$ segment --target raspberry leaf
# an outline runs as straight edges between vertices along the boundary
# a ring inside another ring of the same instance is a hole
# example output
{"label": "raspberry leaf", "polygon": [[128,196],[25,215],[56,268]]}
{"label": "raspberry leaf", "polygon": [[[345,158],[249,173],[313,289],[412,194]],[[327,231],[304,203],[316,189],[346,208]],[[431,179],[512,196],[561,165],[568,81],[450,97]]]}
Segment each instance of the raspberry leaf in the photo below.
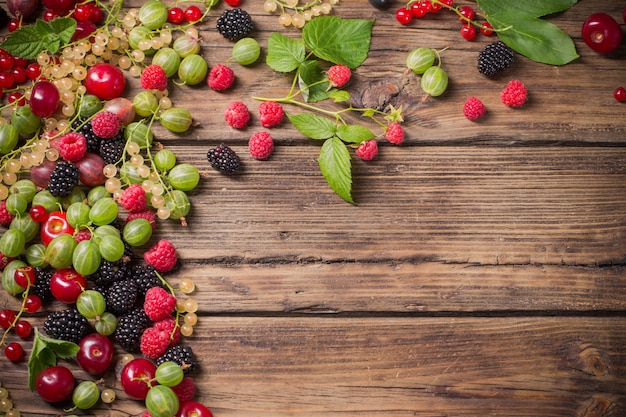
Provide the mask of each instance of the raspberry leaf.
{"label": "raspberry leaf", "polygon": [[35,59],[41,51],[46,50],[52,53],[56,53],[61,47],[66,45],[71,40],[76,28],[76,20],[66,17],[60,17],[48,22],[38,19],[34,25],[25,25],[16,31],[9,34],[6,38],[0,45],[0,47],[4,49],[15,56],[27,59]]}
{"label": "raspberry leaf", "polygon": [[505,11],[536,17],[544,16],[566,10],[578,2],[578,0],[528,0],[521,2],[518,0],[478,0],[477,3],[480,8],[487,15]]}
{"label": "raspberry leaf", "polygon": [[33,345],[28,362],[29,378],[29,387],[33,392],[35,389],[35,382],[38,374],[48,367],[56,365],[57,361],[57,357],[64,359],[69,359],[75,357],[79,350],[79,346],[72,342],[49,338],[37,331],[35,333]]}
{"label": "raspberry leaf", "polygon": [[366,127],[359,125],[340,125],[337,130],[337,135],[342,141],[350,143],[358,143],[375,138],[374,134],[371,130]]}
{"label": "raspberry leaf", "polygon": [[298,85],[305,101],[310,102],[316,102],[326,100],[328,97],[327,87],[328,83],[319,83],[323,80],[324,76],[319,66],[319,62],[316,60],[307,60],[301,64],[298,70]]}
{"label": "raspberry leaf", "polygon": [[285,36],[279,33],[275,32],[268,39],[266,63],[275,71],[287,73],[296,70],[305,59],[306,52],[304,43],[299,39],[293,39]]}
{"label": "raspberry leaf", "polygon": [[330,187],[342,198],[349,203],[354,204],[351,194],[352,179],[351,170],[351,159],[349,151],[345,143],[336,136],[325,141],[320,151],[318,162],[322,173]]}
{"label": "raspberry leaf", "polygon": [[324,140],[333,137],[336,131],[336,126],[331,120],[311,113],[302,113],[300,114],[292,115],[288,114],[287,116],[292,124],[303,134],[311,139]]}

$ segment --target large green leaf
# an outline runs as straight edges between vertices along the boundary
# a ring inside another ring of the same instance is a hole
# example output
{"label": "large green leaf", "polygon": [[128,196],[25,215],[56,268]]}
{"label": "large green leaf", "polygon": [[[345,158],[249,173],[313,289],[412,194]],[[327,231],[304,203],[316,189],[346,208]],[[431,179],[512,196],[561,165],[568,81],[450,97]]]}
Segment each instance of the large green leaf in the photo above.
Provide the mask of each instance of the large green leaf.
{"label": "large green leaf", "polygon": [[317,57],[332,63],[345,65],[351,68],[358,68],[368,56],[371,40],[371,33],[374,21],[358,19],[344,19],[334,16],[321,16],[309,21],[302,30],[302,38],[306,46]]}
{"label": "large green leaf", "polygon": [[358,125],[341,125],[337,130],[337,136],[345,142],[352,143],[360,143],[374,138],[375,136],[373,132],[368,128],[364,126]]}
{"label": "large green leaf", "polygon": [[578,0],[526,0],[522,1],[518,0],[478,0],[477,3],[479,8],[487,15],[494,14],[506,11],[519,14],[524,14],[529,16],[538,17],[544,16],[566,10],[578,2]]}
{"label": "large green leaf", "polygon": [[48,22],[38,19],[35,24],[25,25],[16,31],[9,34],[6,38],[0,45],[0,47],[6,50],[13,55],[23,58],[30,59],[35,59],[41,51],[48,51],[55,54],[60,48],[68,43],[74,34],[76,27],[76,21],[68,17],[60,17]]}
{"label": "large green leaf", "polygon": [[503,12],[486,16],[488,21],[494,28],[499,29],[498,36],[503,42],[517,52],[534,61],[554,65],[564,65],[578,58],[574,43],[566,33],[551,23],[538,18],[513,12]]}
{"label": "large green leaf", "polygon": [[287,116],[291,123],[302,133],[309,138],[319,140],[324,140],[333,137],[336,131],[336,125],[330,120],[312,113],[302,113],[300,114],[288,114]]}
{"label": "large green leaf", "polygon": [[275,32],[268,39],[268,50],[266,62],[274,71],[287,73],[295,70],[305,59],[305,45],[301,39],[293,39],[285,36],[279,33]]}
{"label": "large green leaf", "polygon": [[318,159],[319,166],[322,173],[330,187],[342,198],[348,202],[354,204],[351,194],[352,183],[351,166],[351,160],[349,151],[345,143],[336,137],[334,137],[325,141],[320,151],[320,155]]}

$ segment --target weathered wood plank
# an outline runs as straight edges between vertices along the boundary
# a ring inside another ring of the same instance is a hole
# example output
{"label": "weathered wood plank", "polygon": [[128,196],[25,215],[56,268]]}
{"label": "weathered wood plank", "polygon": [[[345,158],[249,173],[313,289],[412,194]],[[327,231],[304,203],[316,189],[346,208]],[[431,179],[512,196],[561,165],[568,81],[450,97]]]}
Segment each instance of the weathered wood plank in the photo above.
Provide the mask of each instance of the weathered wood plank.
{"label": "weathered wood plank", "polygon": [[[626,413],[626,358],[623,347],[626,342],[626,325],[623,318],[574,318],[552,317],[518,318],[357,318],[267,317],[263,318],[203,316],[192,343],[201,359],[202,377],[197,379],[199,398],[219,416],[310,416],[323,414],[343,417],[360,415],[389,416],[471,416],[482,415],[505,416],[592,416],[617,417]],[[7,365],[0,370],[0,379],[25,414],[31,416],[55,415],[57,411],[23,390],[24,366]],[[139,401],[116,401],[113,406],[99,405],[95,414],[105,416],[139,415],[143,408]]]}

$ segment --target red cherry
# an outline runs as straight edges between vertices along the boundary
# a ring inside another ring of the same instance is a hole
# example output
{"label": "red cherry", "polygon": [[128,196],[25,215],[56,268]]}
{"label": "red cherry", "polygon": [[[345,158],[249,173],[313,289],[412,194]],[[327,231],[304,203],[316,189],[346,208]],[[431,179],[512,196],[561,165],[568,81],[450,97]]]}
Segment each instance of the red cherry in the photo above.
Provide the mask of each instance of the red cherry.
{"label": "red cherry", "polygon": [[46,80],[42,80],[35,83],[31,90],[31,95],[29,103],[32,113],[41,118],[46,118],[53,114],[60,102],[60,94],[56,86],[52,83]]}
{"label": "red cherry", "polygon": [[185,14],[182,8],[178,7],[173,7],[168,10],[168,21],[173,24],[178,24],[182,23],[185,18]]}
{"label": "red cherry", "polygon": [[225,0],[225,2],[229,5],[233,7],[238,7],[240,3],[240,0]]}
{"label": "red cherry", "polygon": [[411,23],[413,17],[411,11],[405,7],[402,7],[396,10],[396,19],[399,23],[403,25],[407,25]]}
{"label": "red cherry", "polygon": [[626,101],[626,90],[622,85],[614,90],[614,97],[617,101],[622,102]]}
{"label": "red cherry", "polygon": [[52,10],[61,11],[59,12],[64,11],[70,9],[74,4],[74,0],[42,0],[42,4],[47,8]]}
{"label": "red cherry", "polygon": [[95,3],[88,3],[92,5],[92,8],[89,20],[90,21],[95,24],[99,23],[102,18],[103,13],[101,8],[95,5]]}
{"label": "red cherry", "polygon": [[192,5],[188,7],[187,7],[184,12],[186,20],[191,23],[196,22],[201,19],[202,15],[202,12],[198,6]]}
{"label": "red cherry", "polygon": [[94,33],[97,29],[96,25],[90,20],[82,21],[77,22],[75,31],[72,37],[72,42],[81,39],[85,38],[89,36]]}
{"label": "red cherry", "polygon": [[15,326],[15,329],[16,333],[20,338],[25,339],[29,338],[32,334],[33,330],[32,325],[26,320],[18,320]]}
{"label": "red cherry", "polygon": [[28,265],[17,268],[14,273],[14,279],[16,284],[23,288],[27,288],[34,285],[36,279],[35,268],[29,265]]}
{"label": "red cherry", "polygon": [[120,377],[122,387],[125,393],[134,399],[141,400],[145,399],[149,389],[156,384],[155,375],[157,366],[147,359],[143,358],[135,358],[127,363],[123,368]]}
{"label": "red cherry", "polygon": [[593,50],[600,53],[609,53],[615,50],[621,44],[623,36],[621,28],[617,21],[609,15],[605,13],[595,13],[588,17],[583,24],[582,29],[582,36],[585,43]]}
{"label": "red cherry", "polygon": [[179,409],[175,417],[213,417],[212,413],[207,407],[202,404],[195,401],[186,401],[180,405]]}
{"label": "red cherry", "polygon": [[41,225],[40,236],[43,244],[46,246],[56,237],[62,234],[73,234],[75,230],[69,223],[67,220],[65,212],[55,211],[50,214],[45,222]]}
{"label": "red cherry", "polygon": [[101,374],[108,370],[113,358],[114,350],[113,344],[109,338],[103,335],[97,333],[93,333],[83,337],[79,344],[79,350],[76,355],[76,359],[81,368],[91,375],[96,375]]}
{"label": "red cherry", "polygon": [[63,366],[53,366],[43,370],[37,375],[35,383],[36,390],[40,397],[46,401],[53,403],[61,402],[67,399],[71,396],[74,389],[75,381],[73,374],[69,369]]}
{"label": "red cherry", "polygon": [[7,358],[12,362],[20,362],[24,357],[24,350],[20,343],[12,342],[7,344],[4,351]]}
{"label": "red cherry", "polygon": [[29,294],[26,299],[25,301],[24,308],[26,312],[31,313],[35,313],[41,309],[42,305],[42,301],[40,297],[34,294]]}
{"label": "red cherry", "polygon": [[126,81],[123,72],[117,66],[107,63],[99,63],[89,68],[83,83],[88,94],[92,94],[102,100],[110,100],[121,96],[125,89],[126,85]]}
{"label": "red cherry", "polygon": [[461,28],[461,33],[462,37],[466,40],[471,41],[475,39],[477,33],[475,28],[474,25],[468,23]]}
{"label": "red cherry", "polygon": [[68,304],[75,303],[79,295],[86,289],[87,285],[86,280],[84,276],[75,271],[72,267],[56,270],[52,276],[50,284],[50,290],[53,296],[59,301]]}

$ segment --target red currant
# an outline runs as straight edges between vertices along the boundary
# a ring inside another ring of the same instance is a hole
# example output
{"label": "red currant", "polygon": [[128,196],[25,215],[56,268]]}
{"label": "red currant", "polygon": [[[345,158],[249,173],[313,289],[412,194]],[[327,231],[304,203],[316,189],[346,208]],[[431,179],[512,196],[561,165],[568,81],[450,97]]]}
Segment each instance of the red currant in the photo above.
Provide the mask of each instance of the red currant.
{"label": "red currant", "polygon": [[23,288],[28,288],[34,284],[36,279],[36,275],[34,267],[29,265],[17,268],[14,273],[14,279],[16,284]]}
{"label": "red currant", "polygon": [[468,22],[466,21],[474,20],[475,16],[475,12],[471,6],[465,5],[458,8],[458,12],[460,13],[459,19],[463,22]]}
{"label": "red currant", "polygon": [[621,28],[617,21],[609,15],[605,13],[595,13],[588,17],[583,24],[582,29],[582,37],[586,44],[593,50],[600,53],[609,53],[615,50],[621,44],[623,36]]}
{"label": "red currant", "polygon": [[396,10],[396,19],[399,23],[403,25],[407,25],[411,23],[413,17],[411,11],[405,7],[402,7]]}
{"label": "red currant", "polygon": [[89,21],[95,24],[99,23],[102,18],[103,13],[101,8],[99,7],[94,3],[89,3],[92,5],[91,10],[90,16],[89,17]]}
{"label": "red currant", "polygon": [[440,0],[440,3],[442,3],[449,7],[451,7],[453,4],[453,0]]}
{"label": "red currant", "polygon": [[52,10],[59,11],[64,11],[69,9],[74,5],[75,1],[73,0],[42,0],[43,5],[47,8]]}
{"label": "red currant", "polygon": [[429,13],[433,11],[433,4],[428,0],[424,0],[419,3],[421,8],[426,12],[424,13]]}
{"label": "red currant", "polygon": [[8,309],[2,309],[4,310],[0,310],[0,326],[5,329],[9,329],[13,324],[16,318],[15,314],[12,310]]}
{"label": "red currant", "polygon": [[15,62],[15,58],[12,56],[8,54],[4,54],[0,56],[0,70],[7,71],[11,70],[13,67]]}
{"label": "red currant", "polygon": [[440,11],[442,7],[443,7],[441,3],[433,2],[431,2],[431,7],[432,13],[436,13]]}
{"label": "red currant", "polygon": [[89,20],[92,10],[92,6],[91,8],[90,3],[85,3],[87,4],[79,4],[74,10],[73,14],[74,18],[78,21],[85,21]]}
{"label": "red currant", "polygon": [[426,15],[427,12],[425,10],[421,8],[420,3],[414,3],[410,5],[410,10],[413,18],[420,18]]}
{"label": "red currant", "polygon": [[11,69],[11,74],[13,75],[14,79],[17,84],[20,84],[26,81],[27,77],[26,69],[23,67],[15,67]]}
{"label": "red currant", "polygon": [[484,22],[481,26],[481,28],[480,30],[483,35],[488,36],[492,35],[494,32],[492,25],[488,22]]}
{"label": "red currant", "polygon": [[461,27],[461,34],[464,39],[468,41],[471,41],[475,39],[477,33],[476,30],[475,26],[469,23]]}
{"label": "red currant", "polygon": [[27,59],[19,57],[15,57],[14,67],[26,68],[29,62]]}
{"label": "red currant", "polygon": [[35,204],[30,208],[29,213],[30,216],[32,220],[38,223],[41,223],[47,220],[48,216],[48,213],[45,207],[41,205]]}
{"label": "red currant", "polygon": [[622,102],[626,101],[626,90],[622,85],[614,90],[614,97],[617,101]]}
{"label": "red currant", "polygon": [[18,91],[14,91],[10,93],[9,93],[7,97],[8,102],[12,104],[16,104],[17,106],[21,106],[25,105],[26,102],[24,97],[22,93]]}
{"label": "red currant", "polygon": [[9,89],[13,87],[15,83],[14,76],[11,74],[7,72],[0,72],[0,88],[5,89]]}
{"label": "red currant", "polygon": [[27,77],[31,80],[36,80],[41,74],[41,68],[39,64],[37,63],[30,63],[26,68],[27,73]]}
{"label": "red currant", "polygon": [[42,306],[42,301],[40,297],[34,294],[29,294],[26,299],[25,301],[24,308],[26,312],[30,313],[34,313],[40,310]]}
{"label": "red currant", "polygon": [[32,325],[26,320],[18,320],[15,326],[15,329],[16,333],[20,338],[25,339],[29,338],[32,334],[33,330]]}
{"label": "red currant", "polygon": [[8,28],[9,32],[14,32],[16,31],[23,26],[23,22],[21,20],[14,18],[10,20],[8,24]]}
{"label": "red currant", "polygon": [[173,7],[168,10],[168,21],[173,24],[178,24],[182,23],[185,18],[185,12],[179,7]]}
{"label": "red currant", "polygon": [[20,343],[14,342],[10,342],[12,343],[7,344],[5,348],[5,356],[12,362],[19,362],[23,359],[24,355],[24,350]]}
{"label": "red currant", "polygon": [[196,22],[201,19],[202,15],[202,12],[198,6],[192,5],[188,7],[187,7],[184,12],[186,20],[191,23]]}
{"label": "red currant", "polygon": [[45,22],[49,22],[54,19],[58,17],[60,17],[60,15],[59,11],[49,9],[45,11],[43,15],[43,19]]}

